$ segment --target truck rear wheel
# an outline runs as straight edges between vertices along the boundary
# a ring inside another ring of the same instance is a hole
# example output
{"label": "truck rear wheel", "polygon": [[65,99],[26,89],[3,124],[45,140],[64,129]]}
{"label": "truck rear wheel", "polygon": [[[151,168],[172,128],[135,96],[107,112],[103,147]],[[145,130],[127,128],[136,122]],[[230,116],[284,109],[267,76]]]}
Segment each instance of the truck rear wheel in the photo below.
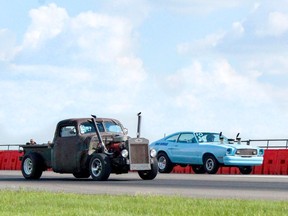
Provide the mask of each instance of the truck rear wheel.
{"label": "truck rear wheel", "polygon": [[24,156],[23,161],[22,159],[22,164],[21,168],[22,174],[26,179],[39,179],[41,176],[43,171],[42,169],[43,165],[42,167],[43,162],[41,158],[38,154],[34,153],[30,153],[30,154]]}
{"label": "truck rear wheel", "polygon": [[138,171],[139,176],[144,180],[151,180],[153,179],[157,176],[158,172],[158,163],[156,158],[153,158],[152,161],[153,163],[151,165],[151,170]]}
{"label": "truck rear wheel", "polygon": [[111,163],[109,158],[107,155],[100,153],[102,154],[95,154],[91,159],[89,164],[89,168],[90,174],[93,180],[100,181],[104,181],[108,179],[110,175],[111,171]]}

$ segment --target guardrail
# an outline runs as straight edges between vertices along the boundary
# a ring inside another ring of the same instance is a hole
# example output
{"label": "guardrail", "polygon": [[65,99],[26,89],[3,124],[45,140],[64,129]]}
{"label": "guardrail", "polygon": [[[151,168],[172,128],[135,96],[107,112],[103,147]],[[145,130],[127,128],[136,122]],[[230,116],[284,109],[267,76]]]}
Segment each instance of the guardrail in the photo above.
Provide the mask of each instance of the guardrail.
{"label": "guardrail", "polygon": [[[248,144],[246,145],[250,145],[257,146],[262,148],[271,149],[288,149],[288,139],[251,139],[247,140],[240,141],[246,143]],[[262,144],[265,143],[264,145]]]}
{"label": "guardrail", "polygon": [[26,144],[0,144],[0,150],[20,150],[21,147],[19,146],[24,145]]}

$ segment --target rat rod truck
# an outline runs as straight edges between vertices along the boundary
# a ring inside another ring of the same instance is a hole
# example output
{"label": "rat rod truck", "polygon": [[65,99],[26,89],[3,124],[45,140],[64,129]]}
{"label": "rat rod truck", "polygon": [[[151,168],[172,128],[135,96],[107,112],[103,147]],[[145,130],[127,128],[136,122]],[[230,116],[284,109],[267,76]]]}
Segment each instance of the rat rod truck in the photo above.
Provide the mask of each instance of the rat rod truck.
{"label": "rat rod truck", "polygon": [[149,149],[149,141],[144,138],[140,138],[140,131],[141,113],[138,113],[138,117],[137,138],[128,138],[127,131],[118,120],[107,118],[96,118],[96,115],[89,118],[68,119],[60,121],[57,125],[53,141],[51,144],[33,145],[22,145],[24,154],[20,159],[22,162],[21,168],[23,176],[27,179],[39,179],[45,170],[50,169],[58,173],[71,173],[77,178],[88,178],[91,176],[93,180],[100,181],[104,181],[108,179],[111,173],[120,174],[130,171],[138,171],[139,176],[144,180],[152,180],[157,176],[158,168],[155,149]]}

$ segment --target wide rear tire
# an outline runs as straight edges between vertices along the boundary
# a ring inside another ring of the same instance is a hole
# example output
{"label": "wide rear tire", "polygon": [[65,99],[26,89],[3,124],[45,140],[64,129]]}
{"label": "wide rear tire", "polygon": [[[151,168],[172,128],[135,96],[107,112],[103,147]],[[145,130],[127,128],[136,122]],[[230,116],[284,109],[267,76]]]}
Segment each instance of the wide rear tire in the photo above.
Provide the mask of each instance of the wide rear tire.
{"label": "wide rear tire", "polygon": [[105,181],[109,178],[111,171],[111,165],[110,158],[106,155],[101,153],[99,154],[95,154],[91,159],[89,164],[89,168],[90,174],[93,180],[98,181]]}
{"label": "wide rear tire", "polygon": [[160,153],[159,153],[157,157],[158,163],[158,169],[160,173],[169,173],[173,170],[174,166],[170,159],[169,158],[166,153],[162,152]]}
{"label": "wide rear tire", "polygon": [[31,153],[29,154],[24,156],[21,166],[22,175],[27,179],[39,179],[41,176],[43,172],[43,161],[41,157],[36,153]]}

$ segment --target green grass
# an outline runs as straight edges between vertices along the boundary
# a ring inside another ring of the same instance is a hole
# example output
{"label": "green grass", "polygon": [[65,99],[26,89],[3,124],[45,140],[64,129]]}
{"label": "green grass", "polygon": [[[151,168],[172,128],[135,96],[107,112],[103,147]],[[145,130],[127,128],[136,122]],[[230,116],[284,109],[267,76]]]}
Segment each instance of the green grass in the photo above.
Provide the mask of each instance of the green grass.
{"label": "green grass", "polygon": [[288,201],[271,201],[249,200],[208,199],[200,199],[180,197],[177,196],[173,197],[141,195],[130,196],[94,195],[71,194],[21,190],[0,190],[0,216],[11,215],[65,215],[69,216],[76,215],[107,215],[111,216],[132,215],[159,215],[163,216],[170,215],[174,216],[179,215],[205,215],[214,216],[225,215],[229,216],[236,215],[245,215],[250,216],[255,215],[259,216],[263,215],[272,216],[288,215]]}

